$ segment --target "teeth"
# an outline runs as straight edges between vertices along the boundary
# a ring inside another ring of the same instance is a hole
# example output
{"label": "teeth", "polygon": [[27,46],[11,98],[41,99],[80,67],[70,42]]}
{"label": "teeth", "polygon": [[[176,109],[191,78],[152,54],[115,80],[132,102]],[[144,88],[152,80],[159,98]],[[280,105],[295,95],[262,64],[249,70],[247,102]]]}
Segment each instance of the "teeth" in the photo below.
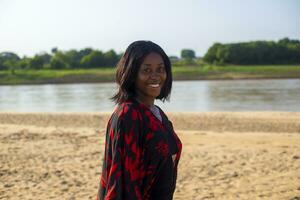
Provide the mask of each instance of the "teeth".
{"label": "teeth", "polygon": [[150,87],[159,87],[159,84],[149,84]]}

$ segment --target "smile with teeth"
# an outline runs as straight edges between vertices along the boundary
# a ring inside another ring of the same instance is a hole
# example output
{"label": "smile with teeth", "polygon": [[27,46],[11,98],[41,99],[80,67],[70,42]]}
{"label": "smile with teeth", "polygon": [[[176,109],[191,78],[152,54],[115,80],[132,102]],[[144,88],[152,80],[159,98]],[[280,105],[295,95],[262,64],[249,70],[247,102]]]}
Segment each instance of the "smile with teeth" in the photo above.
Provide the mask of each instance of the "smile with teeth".
{"label": "smile with teeth", "polygon": [[149,84],[150,87],[157,88],[161,85],[159,84]]}

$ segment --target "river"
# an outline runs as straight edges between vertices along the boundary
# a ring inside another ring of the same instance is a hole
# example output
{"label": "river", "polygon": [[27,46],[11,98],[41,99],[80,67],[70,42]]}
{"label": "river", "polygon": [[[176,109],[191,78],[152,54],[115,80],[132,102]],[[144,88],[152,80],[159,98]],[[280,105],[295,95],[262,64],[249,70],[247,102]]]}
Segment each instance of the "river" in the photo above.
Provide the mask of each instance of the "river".
{"label": "river", "polygon": [[[163,110],[171,112],[189,112],[224,111],[287,111],[300,112],[300,79],[269,79],[267,80],[234,80],[202,81],[174,81],[170,101],[163,103],[157,100],[156,102]],[[109,99],[117,89],[115,83],[97,83],[95,84],[62,84],[30,85],[0,86],[0,111],[17,112],[105,112],[111,112],[115,106]]]}

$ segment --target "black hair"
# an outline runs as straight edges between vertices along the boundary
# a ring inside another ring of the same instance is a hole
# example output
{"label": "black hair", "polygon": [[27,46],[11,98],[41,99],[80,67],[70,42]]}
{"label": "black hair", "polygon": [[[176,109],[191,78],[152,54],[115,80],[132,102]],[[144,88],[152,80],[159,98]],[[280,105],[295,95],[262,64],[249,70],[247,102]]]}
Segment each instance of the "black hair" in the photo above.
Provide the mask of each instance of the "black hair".
{"label": "black hair", "polygon": [[155,98],[163,101],[168,100],[170,96],[172,85],[172,78],[171,63],[169,58],[160,46],[150,41],[146,41],[140,40],[142,41],[136,41],[130,44],[121,58],[117,65],[116,76],[116,82],[118,85],[118,90],[116,94],[111,98],[116,104],[120,104],[129,99],[134,98],[136,94],[135,87],[135,82],[140,67],[146,56],[152,53],[156,53],[160,55],[163,59],[167,76],[164,84],[159,95]]}

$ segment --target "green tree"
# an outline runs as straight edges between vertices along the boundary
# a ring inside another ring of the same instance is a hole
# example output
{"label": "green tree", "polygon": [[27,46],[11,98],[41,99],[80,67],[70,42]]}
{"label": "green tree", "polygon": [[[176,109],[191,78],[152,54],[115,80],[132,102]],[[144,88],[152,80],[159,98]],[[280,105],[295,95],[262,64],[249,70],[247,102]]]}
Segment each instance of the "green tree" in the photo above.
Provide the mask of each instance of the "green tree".
{"label": "green tree", "polygon": [[79,51],[79,53],[81,58],[90,54],[94,51],[92,48],[85,48]]}
{"label": "green tree", "polygon": [[83,57],[80,62],[81,66],[85,67],[86,68],[94,68],[101,67],[105,66],[105,58],[103,53],[101,52],[103,51],[95,50],[90,53],[90,54]]}
{"label": "green tree", "polygon": [[203,59],[204,61],[212,64],[213,63],[217,61],[217,55],[218,49],[223,45],[220,43],[214,43],[208,50],[204,56]]}
{"label": "green tree", "polygon": [[53,69],[63,69],[70,68],[68,57],[62,52],[60,51],[56,52],[52,57],[50,61],[50,68]]}
{"label": "green tree", "polygon": [[196,58],[195,53],[193,50],[189,49],[183,49],[181,52],[181,57],[182,59],[191,60]]}
{"label": "green tree", "polygon": [[24,56],[23,58],[19,60],[17,64],[18,68],[23,69],[28,69],[29,67],[29,65],[31,58]]}
{"label": "green tree", "polygon": [[15,71],[18,67],[17,63],[19,62],[20,58],[18,55],[12,52],[4,52],[0,53],[0,63],[1,61],[0,65],[1,69],[10,69],[12,74],[15,74]]}
{"label": "green tree", "polygon": [[105,66],[109,66],[111,67],[116,65],[119,59],[119,57],[115,51],[114,50],[111,50],[107,51],[104,55],[105,62]]}
{"label": "green tree", "polygon": [[29,68],[34,69],[39,69],[46,68],[45,66],[50,63],[51,57],[51,55],[46,53],[41,53],[43,54],[37,54],[32,58],[29,60]]}
{"label": "green tree", "polygon": [[50,62],[50,68],[53,69],[65,69],[67,65],[66,64],[66,63],[61,60],[61,59],[57,57],[53,57]]}
{"label": "green tree", "polygon": [[83,57],[81,53],[78,51],[74,49],[71,50],[67,51],[66,50],[65,54],[68,65],[69,63],[70,68],[78,68],[82,67],[80,65],[80,61],[82,58]]}
{"label": "green tree", "polygon": [[204,61],[210,63],[214,63],[221,64],[219,63],[232,64],[240,64],[244,65],[253,64],[300,64],[300,40],[292,40],[288,38],[283,38],[277,42],[271,41],[256,41],[239,43],[225,44],[215,43],[207,52],[204,57]]}
{"label": "green tree", "polygon": [[5,58],[3,56],[2,57],[0,53],[0,70],[6,70],[7,69],[5,65],[4,66]]}

